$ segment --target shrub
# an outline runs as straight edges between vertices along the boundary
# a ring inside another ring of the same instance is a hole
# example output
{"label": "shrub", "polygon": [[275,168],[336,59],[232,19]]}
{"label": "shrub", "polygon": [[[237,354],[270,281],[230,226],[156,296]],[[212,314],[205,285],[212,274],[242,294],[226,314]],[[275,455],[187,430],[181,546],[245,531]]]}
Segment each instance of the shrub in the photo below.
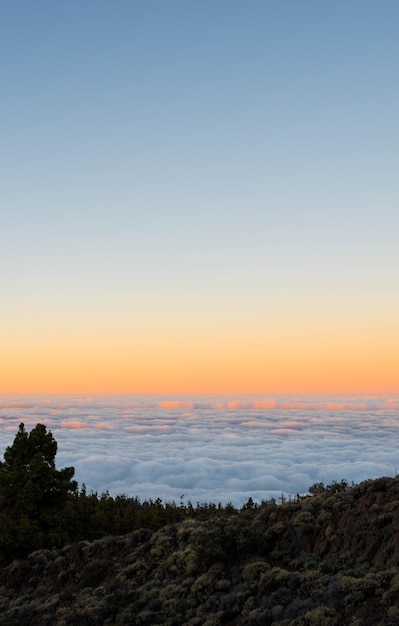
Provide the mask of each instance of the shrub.
{"label": "shrub", "polygon": [[322,605],[309,611],[304,615],[305,619],[304,624],[307,626],[336,626],[337,623],[335,613],[333,609],[326,606]]}
{"label": "shrub", "polygon": [[81,573],[80,578],[79,584],[80,588],[93,587],[97,587],[104,579],[110,572],[113,568],[113,562],[106,559],[95,559],[87,564],[83,569]]}
{"label": "shrub", "polygon": [[243,577],[251,588],[257,589],[261,582],[261,578],[263,574],[271,569],[269,564],[265,561],[258,560],[249,563],[244,567],[242,573]]}

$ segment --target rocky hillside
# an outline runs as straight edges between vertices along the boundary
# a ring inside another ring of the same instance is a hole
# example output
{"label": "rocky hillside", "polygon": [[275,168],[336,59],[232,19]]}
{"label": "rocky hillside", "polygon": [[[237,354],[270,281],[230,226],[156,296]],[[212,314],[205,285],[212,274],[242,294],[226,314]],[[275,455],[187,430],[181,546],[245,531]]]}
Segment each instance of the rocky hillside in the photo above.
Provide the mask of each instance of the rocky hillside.
{"label": "rocky hillside", "polygon": [[173,626],[254,625],[304,626],[353,625],[386,626],[399,623],[399,478],[381,478],[350,487],[343,482],[328,486],[314,485],[312,495],[281,504],[268,502],[259,507],[249,505],[238,513],[227,517],[216,514],[204,521],[190,519],[155,530],[143,529],[121,536],[109,536],[91,542],[80,541],[56,550],[37,551],[26,559],[13,562],[0,570],[0,625],[51,626],[151,625],[160,624]]}

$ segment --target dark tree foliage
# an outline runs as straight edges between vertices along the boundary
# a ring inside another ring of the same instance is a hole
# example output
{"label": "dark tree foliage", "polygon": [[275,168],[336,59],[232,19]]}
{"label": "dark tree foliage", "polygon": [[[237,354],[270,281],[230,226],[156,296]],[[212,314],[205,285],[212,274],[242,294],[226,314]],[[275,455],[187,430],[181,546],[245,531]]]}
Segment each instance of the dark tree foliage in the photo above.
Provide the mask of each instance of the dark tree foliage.
{"label": "dark tree foliage", "polygon": [[[238,512],[230,502],[225,508],[220,504],[197,503],[195,507],[190,503],[163,502],[160,498],[141,501],[137,496],[129,497],[123,494],[113,497],[106,491],[100,495],[96,492],[87,493],[85,485],[78,491],[77,482],[73,480],[74,467],[57,470],[55,464],[57,443],[44,424],[37,424],[29,434],[21,422],[13,444],[7,448],[4,454],[4,462],[0,462],[0,564],[24,557],[34,550],[61,546],[74,541],[98,539],[106,535],[125,534],[143,528],[154,530],[190,518],[205,520],[213,518],[229,518]],[[245,509],[251,509],[256,506],[250,498]]]}
{"label": "dark tree foliage", "polygon": [[69,496],[77,490],[77,482],[72,480],[74,473],[73,467],[56,470],[55,459],[57,448],[57,443],[44,424],[38,424],[28,434],[22,422],[13,443],[4,453],[4,462],[0,462],[0,556],[1,560],[23,556],[35,549],[61,544],[68,536],[63,511]]}

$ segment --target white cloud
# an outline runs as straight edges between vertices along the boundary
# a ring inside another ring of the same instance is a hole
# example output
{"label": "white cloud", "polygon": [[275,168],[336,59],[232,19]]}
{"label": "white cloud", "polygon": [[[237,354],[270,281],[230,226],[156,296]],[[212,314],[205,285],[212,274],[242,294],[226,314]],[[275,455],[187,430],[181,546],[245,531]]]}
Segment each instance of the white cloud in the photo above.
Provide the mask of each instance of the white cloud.
{"label": "white cloud", "polygon": [[8,395],[0,399],[0,450],[11,444],[22,420],[28,430],[39,422],[45,423],[52,431],[58,443],[57,467],[74,465],[78,482],[100,493],[107,490],[114,495],[119,493],[179,501],[181,496],[193,502],[231,501],[240,507],[250,496],[255,500],[305,492],[313,482],[345,479],[357,482],[382,475],[394,475],[399,469],[397,450],[399,398],[364,398],[298,399],[176,398],[96,396],[92,398],[46,396],[12,397]]}

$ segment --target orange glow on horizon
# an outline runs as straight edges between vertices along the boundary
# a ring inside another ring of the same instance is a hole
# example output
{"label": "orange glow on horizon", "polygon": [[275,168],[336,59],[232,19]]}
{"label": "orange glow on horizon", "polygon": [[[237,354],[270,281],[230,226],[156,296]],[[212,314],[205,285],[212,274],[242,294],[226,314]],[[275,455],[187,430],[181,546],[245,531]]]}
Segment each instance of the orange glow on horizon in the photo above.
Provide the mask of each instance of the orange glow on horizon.
{"label": "orange glow on horizon", "polygon": [[318,332],[305,333],[300,337],[296,334],[255,335],[248,332],[240,338],[227,336],[192,339],[188,337],[145,337],[140,341],[80,341],[78,345],[55,340],[49,345],[39,341],[8,346],[7,354],[0,365],[0,393],[158,393],[162,394],[217,393],[395,393],[399,392],[399,340],[392,341],[392,334],[375,333],[365,342],[361,333],[348,335]]}

